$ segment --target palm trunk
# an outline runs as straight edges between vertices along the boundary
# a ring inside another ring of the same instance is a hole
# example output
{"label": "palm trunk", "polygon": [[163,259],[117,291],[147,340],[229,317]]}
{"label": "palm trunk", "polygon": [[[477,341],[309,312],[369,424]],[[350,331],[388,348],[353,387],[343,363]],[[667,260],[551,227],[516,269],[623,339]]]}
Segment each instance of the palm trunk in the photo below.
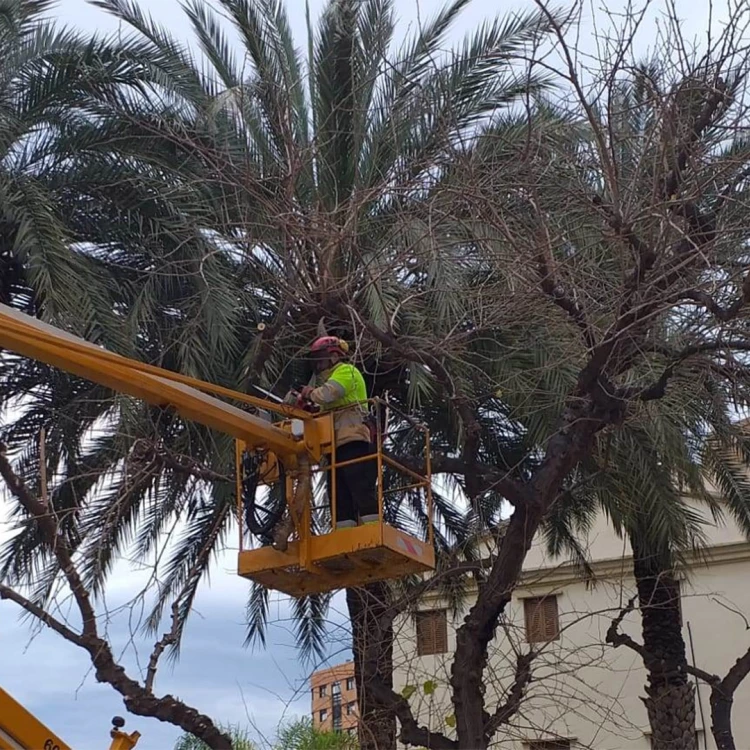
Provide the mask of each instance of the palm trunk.
{"label": "palm trunk", "polygon": [[668,549],[656,551],[647,547],[636,532],[631,537],[635,575],[642,617],[643,643],[645,649],[644,664],[647,671],[646,696],[644,700],[652,733],[653,750],[696,750],[694,688],[687,673],[686,651],[682,633],[679,599],[679,585],[672,572],[672,559]]}
{"label": "palm trunk", "polygon": [[396,750],[396,722],[393,713],[377,705],[369,694],[368,687],[375,680],[391,688],[393,684],[393,627],[389,627],[385,632],[381,632],[378,622],[388,603],[388,589],[385,583],[374,583],[361,588],[347,590],[347,602],[352,628],[354,660],[359,712],[359,742],[361,750]]}

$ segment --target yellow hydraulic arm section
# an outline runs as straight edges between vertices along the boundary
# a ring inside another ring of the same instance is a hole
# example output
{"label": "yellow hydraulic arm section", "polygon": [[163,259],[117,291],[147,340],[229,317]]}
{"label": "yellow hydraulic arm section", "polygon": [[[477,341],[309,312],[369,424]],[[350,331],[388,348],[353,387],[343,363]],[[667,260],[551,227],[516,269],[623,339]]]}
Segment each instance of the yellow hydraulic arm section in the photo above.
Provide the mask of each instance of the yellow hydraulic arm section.
{"label": "yellow hydraulic arm section", "polygon": [[[339,530],[333,526],[331,534],[313,535],[311,529],[311,476],[313,464],[320,468],[323,456],[333,478],[331,494],[335,509],[336,481],[336,463],[332,413],[315,416],[295,407],[259,399],[115,354],[4,305],[0,305],[0,347],[47,364],[157,406],[172,407],[185,418],[233,436],[237,444],[237,478],[238,502],[243,496],[241,461],[246,452],[262,457],[265,469],[257,473],[267,485],[279,480],[278,458],[285,469],[285,496],[288,514],[275,532],[277,549],[268,546],[247,550],[242,547],[243,530],[240,521],[240,545],[238,573],[265,586],[296,596],[376,581],[434,569],[434,554],[431,523],[426,541],[421,541],[384,523],[382,474],[385,463],[412,478],[409,487],[426,492],[429,518],[431,514],[428,433],[424,430],[428,470],[425,476],[416,475],[382,454],[382,434],[377,440],[377,452],[361,460],[377,461],[379,524]],[[221,400],[217,396],[284,417],[276,423]],[[297,537],[289,546],[290,533]]]}
{"label": "yellow hydraulic arm section", "polygon": [[[70,746],[63,741],[4,690],[0,687],[0,750],[71,750]],[[125,722],[119,717],[115,717],[110,735],[112,739],[109,750],[133,750],[141,736],[138,732],[127,734],[121,730]]]}
{"label": "yellow hydraulic arm section", "polygon": [[173,407],[185,418],[229,434],[253,448],[264,448],[283,458],[292,467],[296,456],[306,451],[302,425],[297,433],[276,426],[260,417],[244,411],[208,394],[223,395],[262,409],[275,411],[287,416],[309,421],[310,415],[293,407],[271,403],[136,361],[113,353],[4,305],[0,304],[0,347],[56,367],[122,393],[141,399],[153,405]]}

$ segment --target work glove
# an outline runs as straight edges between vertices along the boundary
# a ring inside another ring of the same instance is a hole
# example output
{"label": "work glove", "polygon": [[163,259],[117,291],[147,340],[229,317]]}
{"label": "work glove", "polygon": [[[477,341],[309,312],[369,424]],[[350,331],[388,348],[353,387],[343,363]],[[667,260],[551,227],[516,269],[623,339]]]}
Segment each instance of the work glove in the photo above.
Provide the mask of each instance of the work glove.
{"label": "work glove", "polygon": [[301,409],[312,412],[318,411],[319,407],[310,398],[310,394],[314,389],[312,386],[308,385],[303,387],[299,390],[294,392],[296,399],[296,406]]}

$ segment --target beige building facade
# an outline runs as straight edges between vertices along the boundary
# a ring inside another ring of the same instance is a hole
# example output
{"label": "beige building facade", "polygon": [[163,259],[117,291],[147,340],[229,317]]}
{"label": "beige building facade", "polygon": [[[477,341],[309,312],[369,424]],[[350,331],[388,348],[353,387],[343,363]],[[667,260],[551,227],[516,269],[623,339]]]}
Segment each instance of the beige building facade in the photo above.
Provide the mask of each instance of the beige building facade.
{"label": "beige building facade", "polygon": [[[646,713],[642,700],[646,675],[638,654],[623,648],[615,650],[605,643],[607,628],[635,592],[629,546],[615,534],[602,517],[590,532],[586,545],[596,580],[586,583],[569,561],[549,558],[540,543],[535,543],[526,560],[523,578],[490,650],[490,667],[486,674],[488,711],[511,683],[517,656],[533,646],[539,653],[534,662],[534,677],[527,698],[510,725],[499,730],[493,747],[514,750],[562,750],[566,748],[594,748],[598,750],[652,750]],[[692,559],[680,582],[683,629],[689,663],[722,676],[750,646],[750,546],[731,521],[721,525],[707,525],[708,547],[701,558]],[[420,722],[451,737],[454,721],[448,691],[456,629],[463,619],[461,614],[454,618],[445,603],[435,598],[421,602],[419,614],[403,618],[398,624],[394,679],[397,690],[404,692]],[[750,677],[735,694],[733,724],[737,747],[750,748]],[[716,746],[710,732],[709,688],[704,684],[696,685],[698,750],[713,750]],[[625,618],[621,629],[640,642],[640,617],[636,611]],[[463,613],[471,603],[471,593],[463,604]]]}

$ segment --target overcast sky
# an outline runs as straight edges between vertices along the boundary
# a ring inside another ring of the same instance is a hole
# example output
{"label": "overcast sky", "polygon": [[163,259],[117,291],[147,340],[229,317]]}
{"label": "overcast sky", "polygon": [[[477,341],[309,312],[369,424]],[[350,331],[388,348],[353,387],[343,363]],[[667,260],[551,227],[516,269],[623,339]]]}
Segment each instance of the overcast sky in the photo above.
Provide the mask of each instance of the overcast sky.
{"label": "overcast sky", "polygon": [[[277,596],[266,651],[243,649],[245,630],[243,615],[249,585],[235,575],[235,550],[229,550],[217,565],[210,583],[198,598],[193,618],[188,627],[180,659],[176,665],[163,664],[156,691],[176,695],[219,721],[254,726],[259,734],[271,738],[280,720],[307,712],[310,704],[306,681],[313,666],[301,663],[288,622],[288,603]],[[33,633],[28,623],[19,621],[15,607],[3,602],[0,607],[0,682],[76,750],[104,750],[107,746],[111,715],[124,713],[121,701],[111,688],[95,683],[86,656],[51,633]],[[136,653],[142,660],[152,639],[131,639],[134,626],[132,609],[113,615],[108,634],[130,668],[136,668]],[[115,21],[83,0],[62,0],[54,14],[64,22],[89,31],[117,29]],[[138,750],[169,750],[178,732],[166,724],[130,716],[126,726],[143,734]],[[179,37],[190,39],[190,27],[176,0],[140,0],[154,17]],[[123,564],[113,579],[113,587],[107,596],[111,610],[137,593],[144,576]],[[687,35],[699,34],[706,28],[709,0],[677,0],[678,12],[685,18]],[[415,29],[420,18],[430,17],[443,2],[425,0],[418,5],[412,0],[397,0],[402,30]],[[330,664],[349,659],[343,627],[342,596],[334,601],[331,630],[334,643]],[[498,3],[475,0],[456,27],[456,38],[493,14]],[[305,31],[305,6],[303,0],[287,0],[293,28],[303,47]],[[663,5],[658,1],[640,36],[639,49],[645,50],[653,39],[655,24]],[[502,10],[529,6],[531,0],[511,0],[502,3]],[[323,0],[310,0],[313,17],[319,13]],[[616,11],[624,6],[623,0],[614,0],[607,5]],[[588,5],[588,19],[598,10],[598,4]],[[718,22],[722,15],[720,3],[714,19]],[[6,529],[0,523],[0,538]]]}

